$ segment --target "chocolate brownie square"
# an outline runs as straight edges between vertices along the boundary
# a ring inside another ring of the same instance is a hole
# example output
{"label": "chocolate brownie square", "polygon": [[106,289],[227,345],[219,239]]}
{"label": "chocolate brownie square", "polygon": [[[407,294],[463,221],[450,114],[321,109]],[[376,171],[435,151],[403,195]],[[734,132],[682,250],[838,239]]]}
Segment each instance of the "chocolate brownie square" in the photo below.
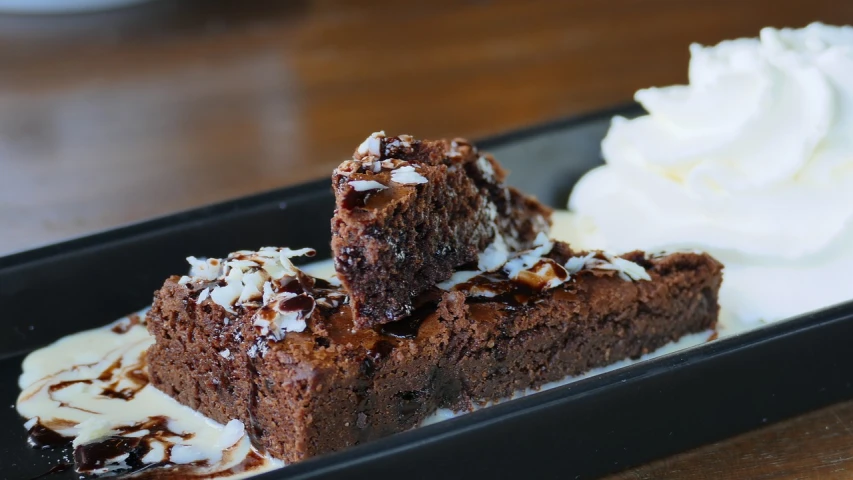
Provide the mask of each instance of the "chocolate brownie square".
{"label": "chocolate brownie square", "polygon": [[401,319],[412,313],[414,298],[436,284],[448,279],[457,267],[478,261],[478,255],[489,247],[504,253],[528,248],[539,233],[547,233],[550,226],[550,210],[535,200],[505,185],[506,171],[489,155],[480,153],[475,146],[464,140],[416,140],[409,136],[387,137],[381,132],[372,135],[357,149],[352,160],[346,161],[335,170],[332,178],[337,206],[332,221],[332,247],[336,271],[349,295],[356,326],[364,328]]}

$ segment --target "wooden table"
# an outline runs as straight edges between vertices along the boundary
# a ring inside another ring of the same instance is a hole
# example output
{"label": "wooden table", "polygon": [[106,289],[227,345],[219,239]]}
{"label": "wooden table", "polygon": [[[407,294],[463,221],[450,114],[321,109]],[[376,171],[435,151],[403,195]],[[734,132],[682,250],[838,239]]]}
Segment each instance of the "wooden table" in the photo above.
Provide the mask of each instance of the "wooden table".
{"label": "wooden table", "polygon": [[[811,21],[853,24],[853,2],[838,0],[783,1],[583,0],[568,2],[434,1],[399,5],[392,2],[295,1],[191,1],[154,3],[127,10],[69,17],[0,17],[0,255],[167,213],[328,175],[367,133],[378,129],[427,137],[456,136],[477,137],[627,101],[637,88],[685,82],[689,42],[711,43],[740,36],[754,36],[762,26],[802,26]],[[853,476],[853,401],[632,470],[611,478],[847,478]]]}

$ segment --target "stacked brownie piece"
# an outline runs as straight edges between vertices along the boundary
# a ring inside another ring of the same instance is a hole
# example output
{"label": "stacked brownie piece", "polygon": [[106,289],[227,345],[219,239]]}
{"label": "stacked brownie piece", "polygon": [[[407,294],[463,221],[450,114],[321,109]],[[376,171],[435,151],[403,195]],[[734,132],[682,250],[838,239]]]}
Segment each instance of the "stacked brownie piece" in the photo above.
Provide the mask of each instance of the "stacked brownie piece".
{"label": "stacked brownie piece", "polygon": [[550,225],[550,208],[504,184],[506,173],[490,155],[481,155],[476,147],[464,140],[416,141],[409,136],[387,137],[380,132],[372,135],[356,150],[353,160],[345,162],[336,169],[332,179],[338,206],[332,221],[332,247],[338,276],[349,294],[356,324],[362,328],[403,319],[413,312],[413,300],[421,293],[450,277],[457,267],[477,261],[479,254],[495,242],[515,251],[530,248],[538,233],[547,233]]}
{"label": "stacked brownie piece", "polygon": [[461,410],[620,360],[638,357],[684,335],[715,327],[722,266],[708,255],[688,253],[653,256],[638,251],[616,257],[600,252],[575,252],[566,244],[547,239],[550,211],[535,200],[504,185],[505,173],[493,159],[465,141],[418,141],[407,136],[388,137],[379,132],[370,136],[333,175],[337,207],[332,223],[332,242],[337,278],[331,282],[309,276],[293,265],[291,259],[313,251],[276,248],[237,252],[224,259],[191,259],[191,275],[169,278],[156,295],[146,323],[156,342],[147,353],[151,383],[171,396],[221,423],[240,418],[258,447],[289,463],[415,427],[438,408]]}

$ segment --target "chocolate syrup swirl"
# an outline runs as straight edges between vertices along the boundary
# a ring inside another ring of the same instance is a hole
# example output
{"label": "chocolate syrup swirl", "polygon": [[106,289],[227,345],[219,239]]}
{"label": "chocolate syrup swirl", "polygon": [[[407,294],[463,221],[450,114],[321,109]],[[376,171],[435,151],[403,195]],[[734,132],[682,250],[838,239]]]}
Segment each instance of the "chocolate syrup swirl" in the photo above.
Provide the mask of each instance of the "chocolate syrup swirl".
{"label": "chocolate syrup swirl", "polygon": [[112,436],[98,442],[78,446],[74,452],[74,458],[77,471],[82,472],[93,472],[105,468],[120,457],[126,455],[125,459],[120,462],[124,465],[116,469],[128,474],[149,466],[141,460],[151,449],[150,444],[143,438]]}
{"label": "chocolate syrup swirl", "polygon": [[413,302],[414,307],[414,311],[407,317],[398,321],[383,324],[378,327],[378,332],[383,335],[399,339],[412,339],[416,338],[421,325],[426,318],[435,313],[438,305],[442,297],[443,293],[440,289],[434,287],[419,295]]}
{"label": "chocolate syrup swirl", "polygon": [[552,288],[552,281],[562,283],[568,279],[569,275],[565,268],[552,259],[544,257],[529,269],[520,271],[516,278],[510,278],[503,270],[487,273],[482,273],[462,283],[455,285],[452,290],[461,292],[466,295],[466,301],[472,303],[501,303],[510,308],[516,308],[528,304],[539,295]]}
{"label": "chocolate syrup swirl", "polygon": [[379,328],[379,332],[384,335],[400,339],[412,339],[416,338],[421,324],[428,314],[424,315],[418,315],[418,310],[410,316],[398,321],[382,324]]}
{"label": "chocolate syrup swirl", "polygon": [[[152,467],[171,464],[171,449],[175,444],[173,438],[187,439],[192,438],[195,434],[172,431],[168,425],[169,419],[164,416],[154,416],[136,424],[117,428],[116,433],[98,441],[77,446],[74,451],[75,466],[78,472],[96,472],[102,469],[107,468],[124,473],[129,473]],[[148,463],[143,460],[152,449],[155,442],[164,445],[164,456],[158,463]]]}
{"label": "chocolate syrup swirl", "polygon": [[56,431],[45,426],[38,422],[28,430],[27,442],[31,447],[39,449],[46,449],[63,447],[71,443],[73,439],[62,435]]}

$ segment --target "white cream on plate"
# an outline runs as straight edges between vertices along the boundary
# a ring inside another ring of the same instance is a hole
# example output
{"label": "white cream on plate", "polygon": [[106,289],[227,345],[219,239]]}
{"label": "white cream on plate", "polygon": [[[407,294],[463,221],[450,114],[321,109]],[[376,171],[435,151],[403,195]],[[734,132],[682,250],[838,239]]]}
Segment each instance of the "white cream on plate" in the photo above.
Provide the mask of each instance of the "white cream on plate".
{"label": "white cream on plate", "polygon": [[801,29],[763,29],[759,37],[726,41],[712,47],[692,46],[688,85],[639,90],[634,98],[650,113],[635,119],[615,118],[601,146],[606,165],[591,171],[576,184],[568,204],[573,215],[563,215],[564,226],[555,229],[555,236],[582,248],[599,248],[614,251],[704,250],[726,264],[719,302],[735,321],[748,326],[783,319],[853,298],[853,28],[813,24]]}
{"label": "white cream on plate", "polygon": [[28,420],[25,426],[30,432],[30,441],[36,446],[58,446],[72,438],[76,465],[84,472],[92,474],[113,474],[125,471],[158,468],[167,470],[177,478],[241,478],[281,467],[284,463],[260,454],[253,448],[241,422],[234,420],[225,425],[219,424],[180,404],[148,383],[144,352],[154,341],[136,315],[122,319],[110,325],[68,336],[26,357],[19,383],[22,390],[17,402],[17,411]]}

